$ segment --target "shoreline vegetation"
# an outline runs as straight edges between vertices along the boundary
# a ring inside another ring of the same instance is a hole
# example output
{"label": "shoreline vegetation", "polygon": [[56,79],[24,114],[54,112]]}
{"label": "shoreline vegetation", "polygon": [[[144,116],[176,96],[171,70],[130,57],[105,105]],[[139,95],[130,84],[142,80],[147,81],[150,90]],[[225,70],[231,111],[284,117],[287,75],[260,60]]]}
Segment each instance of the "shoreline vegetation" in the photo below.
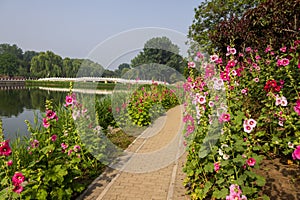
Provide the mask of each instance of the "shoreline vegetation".
{"label": "shoreline vegetation", "polygon": [[87,82],[81,82],[63,81],[46,81],[30,80],[26,80],[25,82],[25,86],[28,87],[48,87],[65,88],[69,88],[71,83],[72,84],[73,84],[75,88],[94,89],[106,89],[113,90],[116,85],[115,83],[105,83]]}

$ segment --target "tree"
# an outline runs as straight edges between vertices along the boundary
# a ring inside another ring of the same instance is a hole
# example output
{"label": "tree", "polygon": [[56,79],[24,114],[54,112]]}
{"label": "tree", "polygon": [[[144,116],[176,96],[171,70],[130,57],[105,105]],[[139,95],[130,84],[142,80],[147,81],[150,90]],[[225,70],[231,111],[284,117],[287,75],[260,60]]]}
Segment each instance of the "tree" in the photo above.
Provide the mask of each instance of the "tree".
{"label": "tree", "polygon": [[197,43],[205,50],[210,54],[214,48],[213,42],[209,39],[209,35],[214,31],[217,35],[216,31],[215,26],[219,24],[224,21],[226,21],[231,18],[235,18],[237,19],[241,18],[244,13],[249,9],[254,7],[260,3],[266,0],[227,0],[229,1],[221,0],[212,0],[210,1],[206,0],[200,4],[195,10],[195,16],[193,22],[189,29],[188,37],[193,41]]}
{"label": "tree", "polygon": [[158,64],[165,65],[174,69],[183,74],[183,70],[186,65],[186,62],[179,53],[180,51],[178,46],[172,43],[170,39],[166,37],[157,37],[151,39],[146,42],[144,46],[143,51],[139,53],[136,57],[131,60],[131,65],[132,67],[136,67],[145,64],[155,63]]}
{"label": "tree", "polygon": [[31,63],[30,71],[33,76],[38,77],[58,77],[63,75],[62,72],[63,61],[61,57],[57,55],[50,51],[45,52],[42,52],[32,58]]}
{"label": "tree", "polygon": [[4,54],[0,54],[0,74],[12,77],[16,72],[20,64],[19,60],[15,55],[7,53],[2,53]]}
{"label": "tree", "polygon": [[292,40],[298,39],[296,38],[300,36],[299,26],[300,28],[300,0],[292,0],[288,1],[284,0],[269,0],[264,3],[259,4],[256,8],[250,9],[239,19],[235,18],[222,22],[216,26],[215,32],[211,33],[210,39],[214,44],[218,52],[222,53],[226,53],[226,46],[233,42],[236,49],[240,52],[246,47],[250,47],[254,49],[265,49],[267,45],[271,45],[273,49],[277,49],[281,48],[283,44],[286,45]]}

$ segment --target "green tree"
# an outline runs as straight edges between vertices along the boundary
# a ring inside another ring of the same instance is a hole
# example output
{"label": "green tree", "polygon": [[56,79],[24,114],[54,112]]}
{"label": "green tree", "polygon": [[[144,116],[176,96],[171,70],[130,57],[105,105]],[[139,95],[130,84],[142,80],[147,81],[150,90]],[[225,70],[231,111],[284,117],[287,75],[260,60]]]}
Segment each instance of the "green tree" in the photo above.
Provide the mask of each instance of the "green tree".
{"label": "green tree", "polygon": [[50,51],[46,51],[48,52],[42,52],[32,58],[31,63],[30,71],[33,76],[38,77],[58,77],[63,75],[62,72],[63,61],[61,57],[57,55]]}
{"label": "green tree", "polygon": [[2,53],[4,54],[0,54],[0,74],[12,77],[16,72],[18,69],[20,65],[20,61],[19,60],[15,55],[7,53]]}
{"label": "green tree", "polygon": [[132,67],[136,67],[145,64],[155,63],[158,64],[165,65],[174,69],[183,74],[183,70],[186,65],[186,61],[184,59],[181,55],[179,55],[180,50],[178,46],[177,45],[172,43],[172,42],[169,38],[165,37],[157,37],[151,39],[146,42],[144,46],[143,51],[139,53],[136,57],[131,60],[131,65]]}
{"label": "green tree", "polygon": [[215,27],[223,21],[227,21],[231,18],[235,18],[240,19],[247,10],[256,6],[261,2],[263,2],[266,0],[227,0],[229,1],[221,0],[206,0],[200,4],[195,10],[195,16],[192,24],[189,29],[189,33],[188,36],[192,42],[196,42],[201,47],[209,53],[211,53],[215,47],[211,40],[209,38],[210,33],[216,33]]}

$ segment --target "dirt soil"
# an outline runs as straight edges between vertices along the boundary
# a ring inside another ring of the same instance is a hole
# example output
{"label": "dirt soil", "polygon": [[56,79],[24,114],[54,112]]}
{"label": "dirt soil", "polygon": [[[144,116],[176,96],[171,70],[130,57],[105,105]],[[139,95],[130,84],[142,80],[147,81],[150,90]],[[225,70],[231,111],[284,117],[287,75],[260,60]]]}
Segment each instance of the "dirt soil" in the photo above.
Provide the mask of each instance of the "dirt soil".
{"label": "dirt soil", "polygon": [[264,159],[262,162],[259,170],[255,170],[258,174],[264,176],[266,179],[266,184],[261,192],[261,193],[269,196],[271,200],[300,200],[300,169],[298,165],[293,164],[291,160],[282,159],[276,158],[277,159],[270,160]]}

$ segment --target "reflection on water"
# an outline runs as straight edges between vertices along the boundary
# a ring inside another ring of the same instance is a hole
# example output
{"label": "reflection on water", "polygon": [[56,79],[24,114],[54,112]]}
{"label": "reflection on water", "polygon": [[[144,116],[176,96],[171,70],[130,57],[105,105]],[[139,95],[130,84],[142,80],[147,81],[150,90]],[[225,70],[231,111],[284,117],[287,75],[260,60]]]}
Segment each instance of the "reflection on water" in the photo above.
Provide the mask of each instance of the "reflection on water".
{"label": "reflection on water", "polygon": [[[28,135],[27,127],[24,120],[28,120],[32,125],[34,122],[34,115],[41,119],[41,115],[45,110],[45,103],[46,99],[51,99],[55,105],[57,105],[64,102],[65,97],[68,93],[69,89],[59,89],[56,91],[54,91],[58,89],[45,88],[41,89],[37,88],[28,88],[24,89],[16,89],[0,90],[0,117],[3,122],[3,127],[4,135],[6,139],[13,139],[18,136],[22,137]],[[94,93],[102,94],[99,89],[97,93],[95,89]],[[79,90],[75,93],[80,92]],[[93,93],[91,90],[91,94]]]}

